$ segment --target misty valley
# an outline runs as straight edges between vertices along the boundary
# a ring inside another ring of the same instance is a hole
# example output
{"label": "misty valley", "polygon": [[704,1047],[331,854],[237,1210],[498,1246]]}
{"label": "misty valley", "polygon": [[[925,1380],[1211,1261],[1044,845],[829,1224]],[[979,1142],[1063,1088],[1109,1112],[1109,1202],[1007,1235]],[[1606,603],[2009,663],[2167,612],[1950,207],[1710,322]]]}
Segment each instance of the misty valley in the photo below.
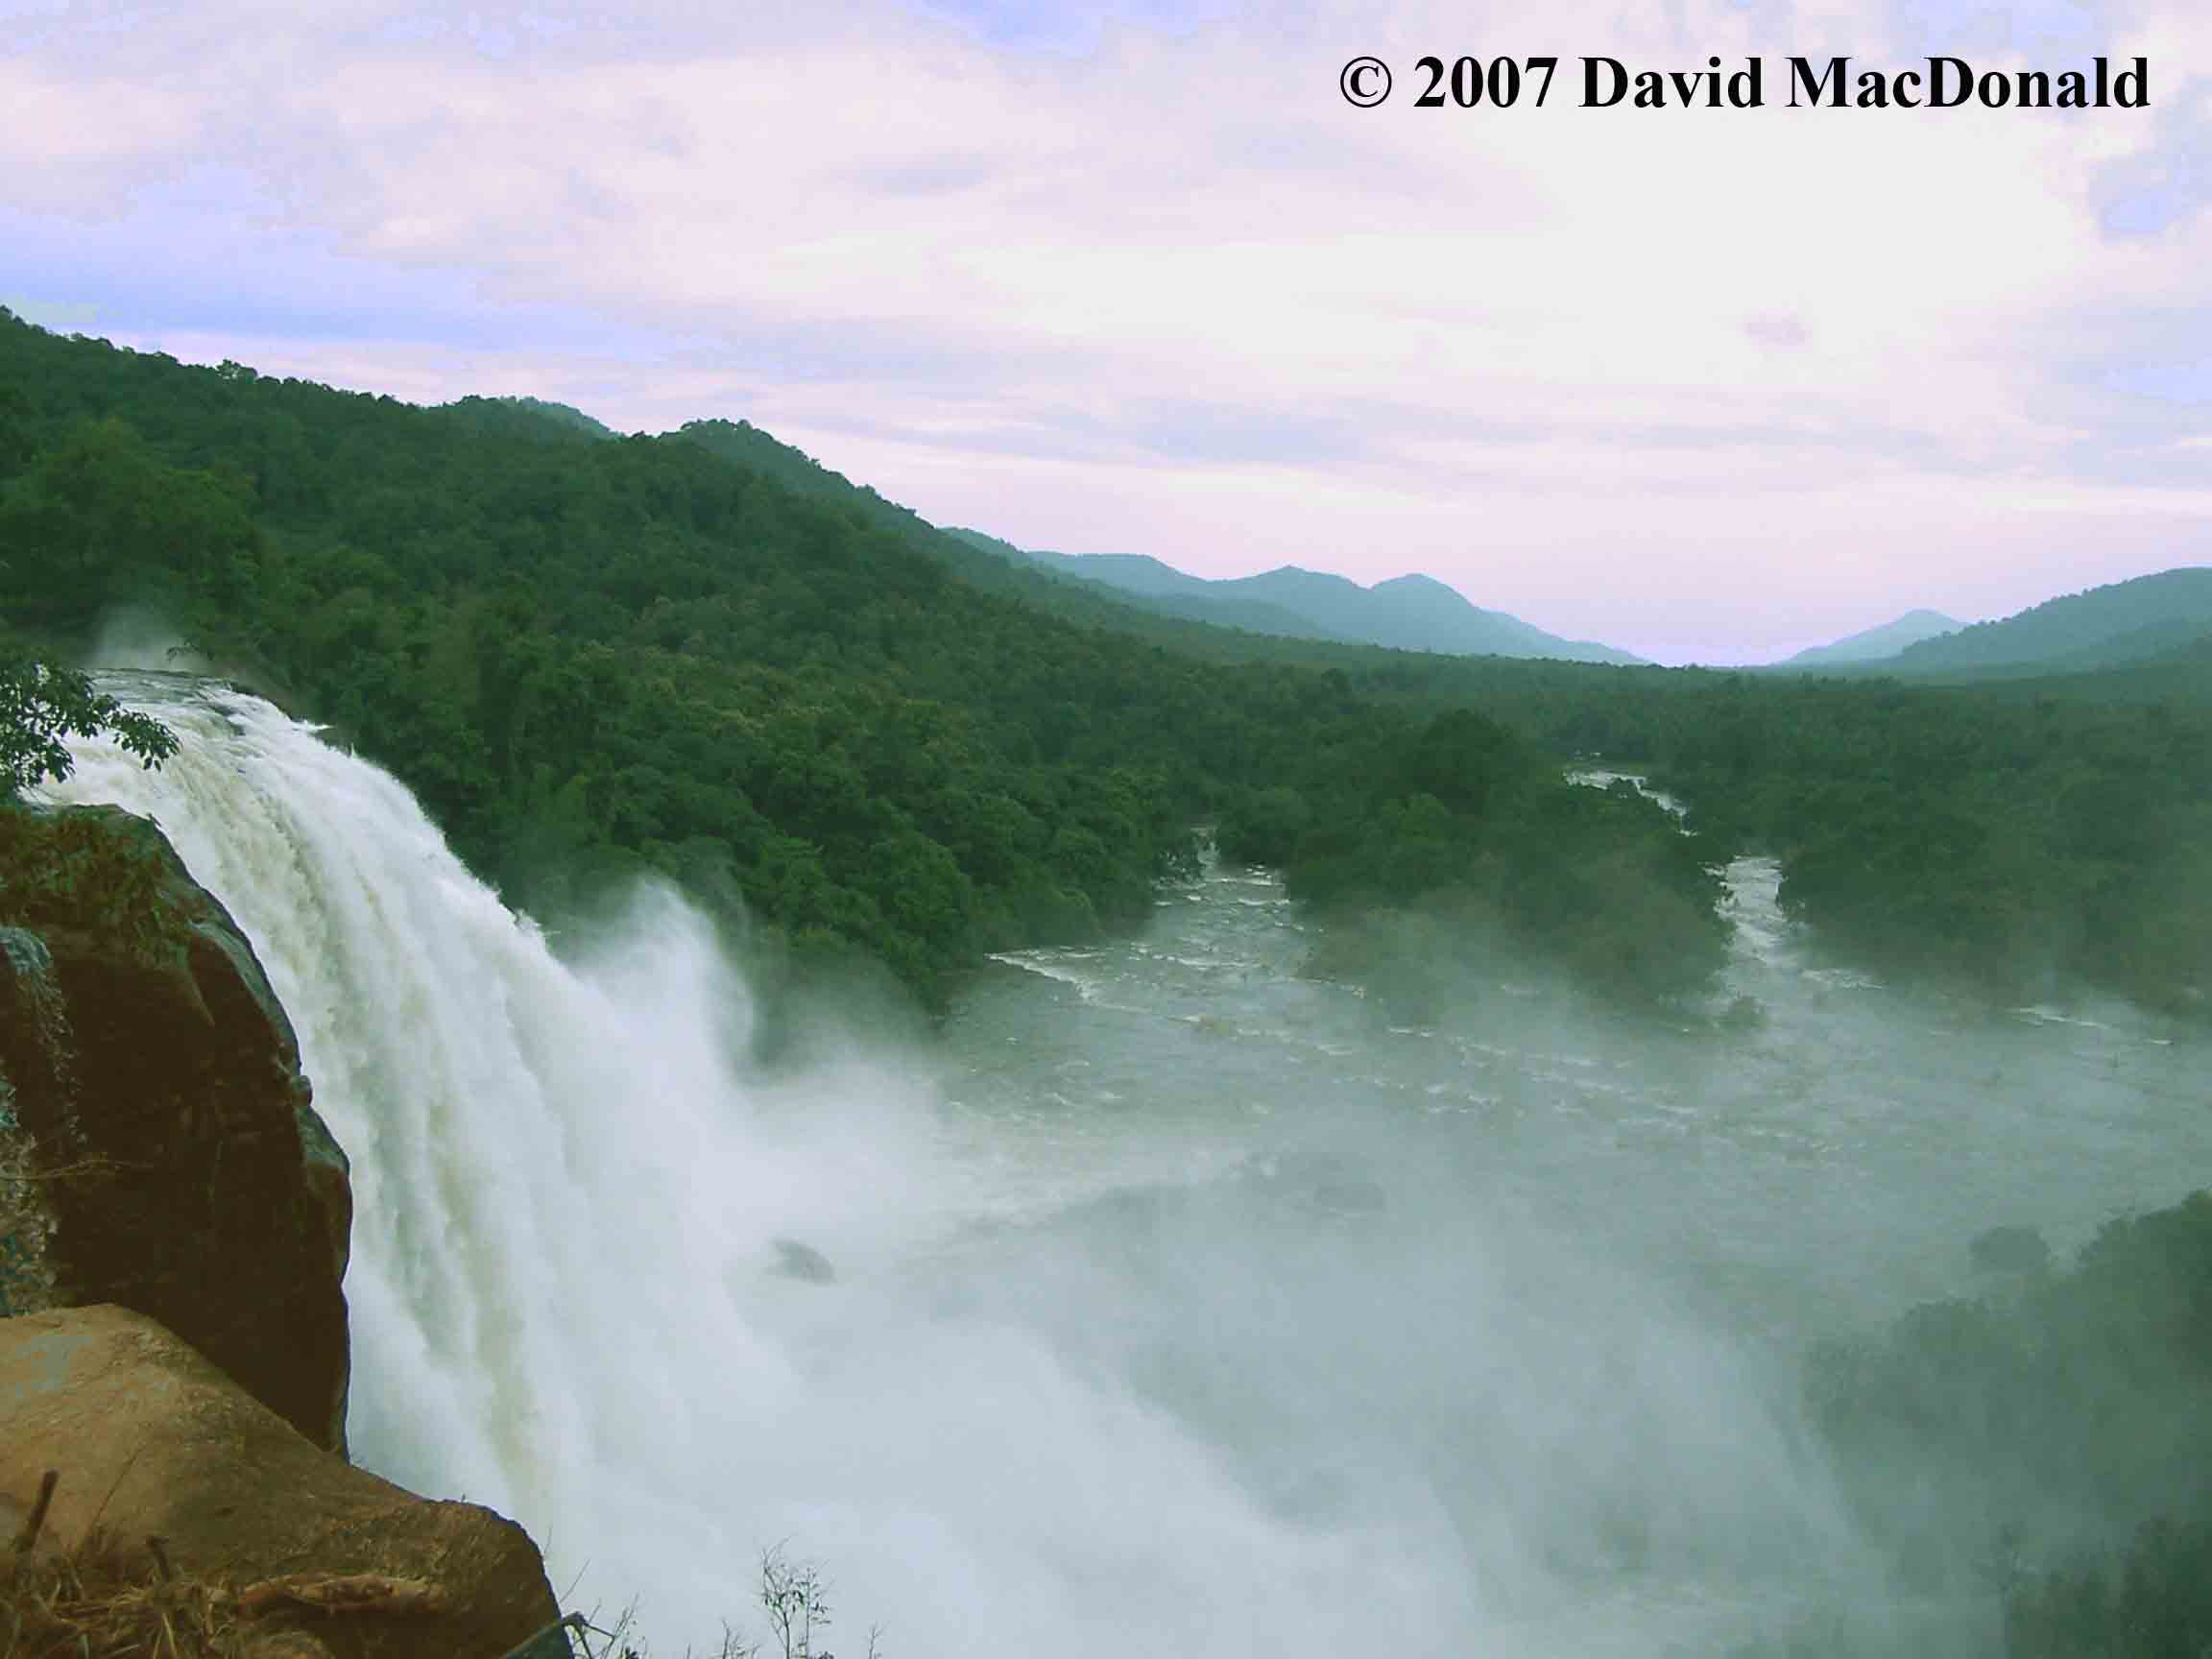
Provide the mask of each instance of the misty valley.
{"label": "misty valley", "polygon": [[930,524],[742,423],[625,438],[559,406],[483,398],[429,409],[54,336],[0,315],[0,1294],[29,1270],[36,1190],[83,1166],[28,1141],[6,1067],[67,1049],[68,943],[105,926],[155,957],[179,943],[131,909],[158,883],[87,806],[150,818],[263,971],[349,1181],[350,1385],[342,1451],[406,1490],[487,1505],[528,1530],[591,1653],[772,1652],[1407,1654],[1688,1659],[2195,1659],[2212,1641],[2212,1123],[2203,1065],[2212,967],[2212,571],[2176,567],[1965,628],[1927,611],[1767,669],[1660,668],[1404,580],[1366,588],[1297,569],[1212,583],[1133,556],[1060,556]]}

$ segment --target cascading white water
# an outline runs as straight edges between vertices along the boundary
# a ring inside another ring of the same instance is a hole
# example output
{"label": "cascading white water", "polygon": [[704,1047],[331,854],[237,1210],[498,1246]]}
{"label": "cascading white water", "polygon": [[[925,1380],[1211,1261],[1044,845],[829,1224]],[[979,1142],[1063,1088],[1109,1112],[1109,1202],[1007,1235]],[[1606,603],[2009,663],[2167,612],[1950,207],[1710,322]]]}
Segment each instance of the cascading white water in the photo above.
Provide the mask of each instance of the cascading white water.
{"label": "cascading white water", "polygon": [[[888,1621],[903,1656],[974,1649],[1113,1653],[1251,1637],[1279,1651],[1338,1651],[1371,1625],[1379,1598],[1418,1629],[1463,1625],[1463,1597],[1376,1539],[1345,1541],[1277,1526],[1167,1421],[996,1322],[938,1322],[905,1285],[871,1285],[872,1271],[974,1209],[912,1084],[860,1063],[786,1102],[749,1087],[734,1060],[747,1022],[747,997],[699,920],[668,893],[644,894],[621,942],[573,969],[461,867],[403,787],[259,700],[207,688],[152,699],[132,688],[180,733],[181,755],[156,774],[89,744],[59,800],[114,802],[153,817],[249,934],[295,1024],[319,1107],[354,1161],[354,1441],[360,1460],[419,1490],[482,1500],[522,1519],[548,1551],[558,1588],[602,1603],[641,1597],[648,1627],[674,1642],[747,1615],[759,1551],[781,1542],[830,1562],[844,1601]],[[792,1285],[763,1272],[781,1235],[826,1249],[845,1277],[832,1288]]]}
{"label": "cascading white water", "polygon": [[[1562,1656],[1717,1652],[1811,1595],[1862,1607],[1881,1599],[1794,1420],[1788,1342],[1756,1339],[1819,1276],[1849,1278],[1845,1229],[1925,1213],[1923,1197],[1881,1185],[1925,1166],[1958,1203],[1951,1141],[1883,1142],[1899,1113],[1841,1093],[1800,1130],[1790,1091],[1836,1087],[1816,1044],[1663,1060],[1635,1048],[1599,1060],[1354,1028],[1359,1006],[1268,966],[1295,924],[1234,884],[1205,899],[1209,944],[1179,955],[1122,949],[1123,970],[1158,979],[1066,1026],[1018,986],[969,1021],[978,1063],[945,1084],[937,1062],[863,1051],[797,1080],[747,1074],[747,991],[701,920],[669,892],[646,890],[595,950],[560,955],[461,867],[403,787],[253,697],[189,682],[137,679],[123,688],[178,729],[182,753],[154,774],[93,743],[58,799],[114,802],[152,816],[249,933],[296,1025],[319,1106],[354,1161],[353,1444],[361,1461],[419,1490],[492,1503],[531,1527],[569,1605],[614,1607],[636,1596],[661,1652],[747,1622],[763,1548],[823,1562],[835,1585],[840,1651],[879,1619],[889,1659],[1174,1652]],[[2121,1149],[2104,1166],[2075,1143],[2035,1154],[2119,1190],[2173,1161],[2113,1073],[2084,1127]],[[774,1271],[786,1238],[834,1262],[834,1283],[808,1284]],[[993,1054],[1016,1056],[1008,1111],[947,1099],[991,1093]],[[1180,1012],[1173,975],[1202,983],[1219,1016]],[[1960,1121],[1959,1081],[1934,1091],[1945,1122]],[[1737,1312],[1692,1311],[1709,1286]]]}

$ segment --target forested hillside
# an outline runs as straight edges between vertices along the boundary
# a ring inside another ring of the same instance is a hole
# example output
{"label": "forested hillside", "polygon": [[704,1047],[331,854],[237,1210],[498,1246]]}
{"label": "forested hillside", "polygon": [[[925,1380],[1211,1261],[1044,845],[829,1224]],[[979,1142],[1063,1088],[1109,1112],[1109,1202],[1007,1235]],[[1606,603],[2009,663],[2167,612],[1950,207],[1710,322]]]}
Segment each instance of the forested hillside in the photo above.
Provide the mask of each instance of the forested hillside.
{"label": "forested hillside", "polygon": [[1013,545],[970,532],[942,530],[866,486],[859,486],[748,422],[709,420],[689,421],[673,436],[697,445],[749,471],[770,478],[795,493],[834,507],[952,571],[966,583],[1078,625],[1110,628],[1195,655],[1244,654],[1221,630],[1262,626],[1265,619],[1154,596],[1040,565]]}
{"label": "forested hillside", "polygon": [[1891,664],[1901,674],[1936,674],[2031,666],[2045,671],[2104,666],[2152,655],[2212,631],[2212,568],[2186,566],[2055,598],[2011,616],[1979,624],[1907,647]]}
{"label": "forested hillside", "polygon": [[[391,767],[414,787],[466,857],[517,899],[553,911],[603,878],[648,867],[744,905],[807,950],[863,950],[926,994],[984,950],[1087,936],[1147,913],[1153,878],[1189,861],[1192,822],[1261,788],[1289,789],[1329,823],[1416,823],[1431,878],[1455,886],[1575,891],[1573,864],[1600,846],[1607,883],[1677,893],[1681,938],[1627,988],[1642,997],[1692,991],[1719,955],[1712,881],[1656,809],[1617,806],[1574,845],[1522,827],[1575,808],[1572,789],[1488,719],[1361,695],[1343,675],[1285,664],[1201,662],[1128,631],[1134,613],[1037,573],[963,566],[948,551],[997,564],[746,428],[696,425],[663,439],[612,439],[529,404],[477,399],[439,411],[64,339],[0,318],[0,559],[17,654],[79,640],[119,603],[151,604],[207,651]],[[1494,793],[1456,774],[1448,799],[1426,793],[1437,746],[1513,780]],[[1406,890],[1388,871],[1373,884],[1383,898]]]}
{"label": "forested hillside", "polygon": [[1820,1343],[1808,1358],[1805,1384],[1814,1421],[1831,1446],[1844,1494],[1871,1537],[1893,1553],[1899,1575],[1923,1590],[1944,1582],[1993,1585],[2004,1593],[2005,1652],[2016,1659],[2165,1659],[2204,1653],[2212,1643],[2212,1424],[2204,1406],[2212,1381],[2206,1286],[2212,1283],[2212,1193],[2200,1191],[2174,1208],[2108,1222],[2068,1265],[2054,1264],[2038,1234],[2022,1227],[1991,1229],[1971,1247],[1986,1294],[1918,1306],[1882,1333]]}
{"label": "forested hillside", "polygon": [[1816,926],[1828,948],[1890,976],[1936,976],[2015,998],[2045,997],[2084,979],[2179,1014],[2212,1014],[2212,640],[2095,673],[1957,684],[1526,664],[1395,662],[1359,681],[1370,692],[1422,699],[1466,698],[1552,753],[1596,755],[1648,773],[1692,805],[1691,821],[1720,845],[1767,849],[1783,860],[1785,905]]}
{"label": "forested hillside", "polygon": [[[410,781],[477,870],[548,913],[623,871],[656,868],[767,920],[809,952],[856,947],[926,991],[983,951],[1131,925],[1147,911],[1152,878],[1190,856],[1190,826],[1215,818],[1233,851],[1283,865],[1294,890],[1327,906],[1431,904],[1634,998],[1694,989],[1719,955],[1711,866],[1743,846],[1782,857],[1785,902],[1839,950],[1893,974],[1931,974],[2022,997],[2083,978],[2177,1011],[2204,1011],[2212,979],[2212,661],[2188,644],[2109,671],[1961,685],[1505,661],[1266,637],[1134,611],[1100,588],[1009,565],[745,425],[700,421],[662,438],[615,438],[571,410],[481,398],[434,410],[63,339],[0,320],[0,616],[26,649],[74,644],[117,603],[137,600]],[[1561,785],[1557,763],[1580,754],[1649,771],[1690,803],[1697,839],[1677,838],[1654,807]]]}
{"label": "forested hillside", "polygon": [[1853,663],[1877,662],[1892,657],[1911,645],[1956,631],[1964,625],[1956,619],[1930,610],[1917,608],[1890,621],[1794,654],[1777,666],[1812,669]]}

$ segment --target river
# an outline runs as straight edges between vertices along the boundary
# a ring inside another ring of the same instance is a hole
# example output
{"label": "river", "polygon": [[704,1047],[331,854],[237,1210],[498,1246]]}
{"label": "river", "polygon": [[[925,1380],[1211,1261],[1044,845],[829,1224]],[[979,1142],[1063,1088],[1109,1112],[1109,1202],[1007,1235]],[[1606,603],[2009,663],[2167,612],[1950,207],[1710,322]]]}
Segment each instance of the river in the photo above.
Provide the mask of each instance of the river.
{"label": "river", "polygon": [[752,1599],[763,1549],[820,1564],[833,1587],[837,1651],[859,1654],[876,1621],[887,1659],[1191,1652],[1623,1659],[1772,1651],[1823,1631],[1854,1653],[1974,1653],[1987,1638],[1987,1608],[1901,1599],[1852,1529],[1797,1408],[1802,1344],[1973,1286],[1965,1245],[1984,1227],[2027,1223],[2065,1250],[2112,1214],[2167,1204],[2212,1178],[2198,1047],[2123,1007],[1989,1010],[1877,984],[1820,958],[1777,909],[1771,863],[1734,864],[1727,993],[1758,1017],[1729,1031],[1610,1017],[1511,962],[1456,986],[1433,1024],[1406,1025],[1352,989],[1302,976],[1315,933],[1267,872],[1220,866],[1160,895],[1148,928],[1107,946],[1011,953],[975,979],[934,1043],[896,1043],[854,1021],[794,1069],[756,1063],[744,969],[673,893],[647,889],[604,937],[553,949],[465,871],[397,783],[257,700],[189,682],[124,682],[180,730],[183,754],[155,774],[94,743],[60,797],[150,811],[250,934],[297,1026],[320,1107],[355,1161],[353,1445],[364,1463],[421,1490],[492,1502],[532,1527],[568,1601],[608,1617],[633,1596],[660,1653],[711,1642],[723,1616],[761,1634]]}

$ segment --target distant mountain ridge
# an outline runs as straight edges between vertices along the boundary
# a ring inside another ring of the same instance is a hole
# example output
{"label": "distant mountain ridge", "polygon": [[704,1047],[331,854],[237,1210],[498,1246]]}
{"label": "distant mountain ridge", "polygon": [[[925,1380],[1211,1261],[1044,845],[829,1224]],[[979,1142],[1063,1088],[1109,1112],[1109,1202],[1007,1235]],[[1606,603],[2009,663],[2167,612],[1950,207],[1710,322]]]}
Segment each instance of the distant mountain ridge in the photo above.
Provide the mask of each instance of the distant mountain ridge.
{"label": "distant mountain ridge", "polygon": [[1966,624],[1931,609],[1915,609],[1887,623],[1794,654],[1777,666],[1798,667],[1848,662],[1857,663],[1887,659],[1923,640],[1953,633]]}
{"label": "distant mountain ridge", "polygon": [[1063,579],[1111,590],[1117,599],[1160,615],[1260,634],[1353,643],[1351,637],[1322,629],[1295,612],[1258,597],[1212,592],[1214,584],[1190,576],[1145,555],[1077,556],[1035,553],[976,530],[960,529],[947,532],[966,544],[1025,569],[1045,569]]}
{"label": "distant mountain ridge", "polygon": [[2212,631],[2212,566],[2184,566],[2057,597],[2003,619],[1981,623],[1909,646],[1891,661],[1896,673],[1917,675],[2032,668],[2087,669],[2136,661],[2182,647]]}
{"label": "distant mountain ridge", "polygon": [[688,422],[669,437],[698,445],[801,495],[834,505],[950,568],[963,581],[1080,625],[1125,630],[1166,627],[1178,636],[1172,642],[1203,650],[1207,640],[1181,623],[1217,621],[1097,581],[1082,579],[1046,567],[1010,545],[974,533],[941,529],[865,485],[859,485],[746,421],[705,420]]}
{"label": "distant mountain ridge", "polygon": [[1110,554],[1076,555],[1023,549],[974,530],[951,532],[978,547],[1023,559],[1054,570],[1113,587],[1190,619],[1286,636],[1458,655],[1536,658],[1625,665],[1641,664],[1645,660],[1599,642],[1563,639],[1507,613],[1477,608],[1454,588],[1425,575],[1407,574],[1364,587],[1345,577],[1286,565],[1250,577],[1214,580],[1196,577],[1144,555]]}
{"label": "distant mountain ridge", "polygon": [[[1142,629],[1190,623],[1282,638],[1464,655],[1637,665],[1646,661],[1599,642],[1566,640],[1503,613],[1481,610],[1443,583],[1422,575],[1400,576],[1365,589],[1344,577],[1286,566],[1252,577],[1217,581],[1195,577],[1144,555],[1071,555],[1028,550],[980,531],[937,527],[745,421],[693,421],[669,436],[702,445],[803,495],[835,503],[952,567],[964,580],[1085,625]],[[571,406],[519,397],[464,398],[446,407],[491,428],[526,424],[566,440],[608,440],[616,433]],[[1210,653],[1235,648],[1228,638],[1211,645],[1183,627],[1172,642]]]}

